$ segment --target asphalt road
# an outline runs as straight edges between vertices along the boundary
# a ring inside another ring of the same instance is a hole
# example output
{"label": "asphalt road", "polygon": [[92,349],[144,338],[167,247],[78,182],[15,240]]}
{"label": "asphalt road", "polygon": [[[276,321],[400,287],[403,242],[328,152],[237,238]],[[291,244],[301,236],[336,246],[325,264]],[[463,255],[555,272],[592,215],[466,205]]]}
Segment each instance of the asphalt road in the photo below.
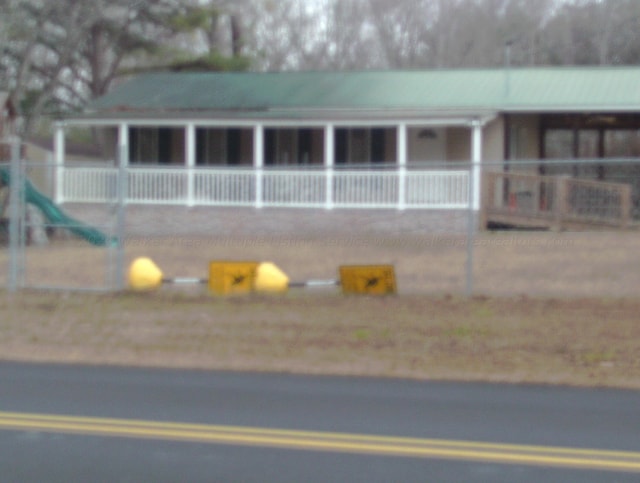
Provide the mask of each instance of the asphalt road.
{"label": "asphalt road", "polygon": [[431,482],[635,482],[640,481],[640,391],[574,389],[554,387],[440,383],[390,380],[72,366],[50,366],[0,362],[0,481],[185,482]]}

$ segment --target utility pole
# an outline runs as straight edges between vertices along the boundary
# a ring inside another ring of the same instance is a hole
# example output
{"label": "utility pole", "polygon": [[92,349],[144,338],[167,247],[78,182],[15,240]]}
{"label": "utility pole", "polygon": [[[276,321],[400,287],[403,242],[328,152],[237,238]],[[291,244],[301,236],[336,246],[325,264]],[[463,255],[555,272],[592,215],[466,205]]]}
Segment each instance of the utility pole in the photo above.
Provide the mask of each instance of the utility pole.
{"label": "utility pole", "polygon": [[505,100],[508,100],[510,96],[511,85],[511,60],[513,40],[510,39],[505,42],[504,64],[505,78]]}

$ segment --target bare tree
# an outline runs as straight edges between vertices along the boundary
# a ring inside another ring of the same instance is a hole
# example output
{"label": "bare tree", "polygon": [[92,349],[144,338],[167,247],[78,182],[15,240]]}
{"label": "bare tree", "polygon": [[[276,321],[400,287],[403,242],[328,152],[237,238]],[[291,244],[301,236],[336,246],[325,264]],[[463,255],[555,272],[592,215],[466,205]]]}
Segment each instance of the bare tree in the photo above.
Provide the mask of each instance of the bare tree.
{"label": "bare tree", "polygon": [[108,0],[0,0],[0,88],[10,90],[14,104],[22,106],[25,114],[24,131],[28,133],[40,113],[81,108],[89,99],[105,94],[119,77],[151,69],[211,70],[252,68],[256,70],[323,70],[497,67],[504,65],[507,49],[513,66],[552,64],[637,64],[640,60],[640,2],[636,0],[537,0],[533,9],[529,0],[314,0]]}
{"label": "bare tree", "polygon": [[[203,53],[193,52],[191,42],[181,49],[176,40],[180,35],[187,35],[206,30],[220,15],[211,5],[203,6],[196,0],[61,0],[51,1],[29,0],[5,0],[8,16],[2,18],[3,47],[0,53],[0,72],[15,104],[22,106],[24,120],[23,131],[27,134],[31,131],[33,123],[43,112],[78,109],[91,99],[106,93],[116,77],[145,68],[169,68],[186,64],[203,68],[224,68],[224,56],[210,53],[203,42]],[[236,29],[232,42],[237,51],[240,40]],[[238,62],[234,66],[243,66]]]}
{"label": "bare tree", "polygon": [[409,68],[426,67],[433,64],[433,46],[428,42],[427,33],[432,28],[437,15],[437,4],[431,0],[408,0],[404,2],[396,2],[388,0],[370,0],[371,21],[378,39],[378,43],[384,56],[385,66],[391,68]]}
{"label": "bare tree", "polygon": [[555,11],[543,33],[550,63],[556,64],[585,65],[620,65],[637,64],[640,60],[640,3],[635,0],[574,0],[566,2]]}
{"label": "bare tree", "polygon": [[245,54],[253,59],[253,67],[257,70],[274,71],[325,68],[327,51],[326,33],[328,13],[312,3],[298,0],[245,0],[233,10],[243,25]]}

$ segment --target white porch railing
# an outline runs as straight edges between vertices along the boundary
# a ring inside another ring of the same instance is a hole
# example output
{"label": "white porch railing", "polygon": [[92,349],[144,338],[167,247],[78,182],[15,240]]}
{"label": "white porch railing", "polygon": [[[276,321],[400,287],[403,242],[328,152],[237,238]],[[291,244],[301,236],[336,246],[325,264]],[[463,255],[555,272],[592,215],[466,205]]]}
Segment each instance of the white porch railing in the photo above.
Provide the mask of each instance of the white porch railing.
{"label": "white porch railing", "polygon": [[[142,167],[129,167],[127,171],[127,203],[199,206],[230,206],[334,208],[463,209],[468,208],[469,196],[469,172],[420,169],[374,170],[294,170],[241,168],[237,169]],[[58,202],[101,203],[117,200],[118,168],[63,167],[58,170],[61,180],[56,198]]]}

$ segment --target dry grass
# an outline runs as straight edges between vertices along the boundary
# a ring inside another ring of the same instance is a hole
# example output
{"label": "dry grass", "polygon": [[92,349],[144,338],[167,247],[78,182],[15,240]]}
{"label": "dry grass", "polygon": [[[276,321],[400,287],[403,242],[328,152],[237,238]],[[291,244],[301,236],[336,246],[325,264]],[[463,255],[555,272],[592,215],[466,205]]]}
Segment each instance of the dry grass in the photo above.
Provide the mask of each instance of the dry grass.
{"label": "dry grass", "polygon": [[342,296],[331,293],[293,293],[278,297],[257,296],[222,299],[200,294],[164,290],[153,294],[85,295],[42,293],[26,293],[0,296],[0,306],[4,315],[1,323],[3,359],[215,369],[403,377],[423,379],[478,380],[640,388],[640,326],[637,322],[640,302],[628,300],[564,300],[517,298],[474,298],[406,296],[375,298]]}
{"label": "dry grass", "polygon": [[[336,278],[339,264],[390,263],[395,265],[400,293],[405,294],[425,294],[436,295],[465,293],[466,239],[461,235],[428,235],[422,236],[338,236],[330,238],[296,237],[155,237],[128,239],[126,246],[127,263],[139,256],[149,256],[156,261],[168,277],[206,277],[209,260],[242,260],[273,261],[295,280]],[[475,241],[474,287],[476,294],[495,296],[592,297],[635,297],[640,286],[640,271],[635,263],[640,247],[640,232],[616,233],[514,233],[480,234]],[[107,250],[91,247],[80,241],[57,242],[46,248],[29,248],[27,256],[26,278],[28,285],[69,286],[78,288],[103,287],[110,276],[108,261],[114,255]],[[6,273],[6,251],[0,254],[0,286]]]}
{"label": "dry grass", "polygon": [[[42,292],[0,294],[1,322],[0,352],[2,359],[119,364],[193,368],[361,375],[457,380],[479,380],[640,388],[640,301],[636,300],[640,277],[636,264],[640,233],[521,233],[481,234],[475,242],[475,289],[479,295],[469,300],[461,296],[465,285],[465,239],[457,236],[445,236],[317,239],[311,238],[219,238],[145,239],[129,240],[126,251],[127,261],[141,255],[154,257],[167,276],[206,276],[209,259],[273,260],[295,280],[336,277],[338,265],[353,263],[394,263],[401,295],[386,298],[344,297],[331,290],[312,292],[293,291],[285,296],[265,297],[215,298],[201,291],[164,288],[156,293],[107,295]],[[28,249],[26,279],[31,283],[99,288],[109,278],[108,251],[68,241],[43,249]],[[6,273],[6,252],[0,255],[0,273]]]}

